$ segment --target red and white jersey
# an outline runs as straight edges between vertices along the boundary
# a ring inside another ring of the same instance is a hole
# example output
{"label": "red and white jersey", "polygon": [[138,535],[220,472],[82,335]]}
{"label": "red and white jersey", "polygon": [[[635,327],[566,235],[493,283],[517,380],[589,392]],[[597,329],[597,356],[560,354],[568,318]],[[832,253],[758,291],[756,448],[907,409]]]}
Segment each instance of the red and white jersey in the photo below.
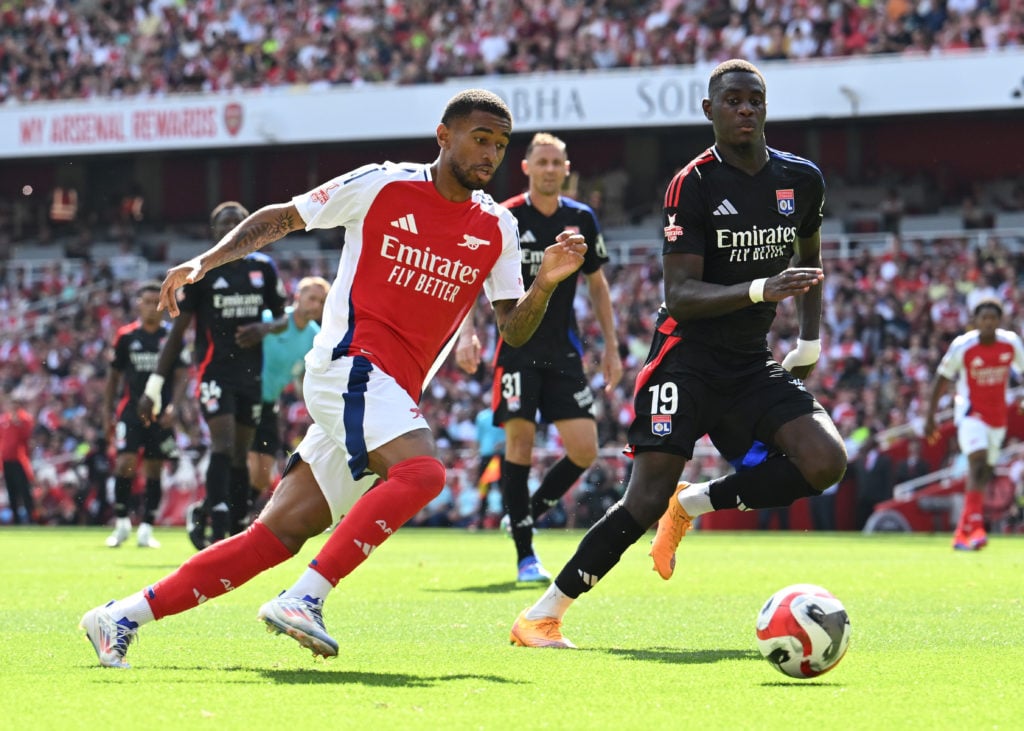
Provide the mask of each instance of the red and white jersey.
{"label": "red and white jersey", "polygon": [[364,166],[334,179],[292,200],[308,229],[346,227],[338,272],[327,298],[321,331],[315,338],[314,349],[327,350],[332,360],[347,355],[362,355],[395,379],[415,400],[450,351],[461,324],[483,288],[489,301],[517,300],[524,294],[516,219],[483,191],[474,191],[468,202],[456,203],[443,198],[435,188],[428,164],[387,163]]}
{"label": "red and white jersey", "polygon": [[955,338],[938,366],[938,375],[956,383],[955,420],[958,424],[967,414],[976,417],[991,427],[998,428],[1005,427],[1008,421],[1007,388],[1011,368],[1024,375],[1024,346],[1017,333],[997,328],[995,340],[992,344],[981,344],[978,330],[970,331]]}

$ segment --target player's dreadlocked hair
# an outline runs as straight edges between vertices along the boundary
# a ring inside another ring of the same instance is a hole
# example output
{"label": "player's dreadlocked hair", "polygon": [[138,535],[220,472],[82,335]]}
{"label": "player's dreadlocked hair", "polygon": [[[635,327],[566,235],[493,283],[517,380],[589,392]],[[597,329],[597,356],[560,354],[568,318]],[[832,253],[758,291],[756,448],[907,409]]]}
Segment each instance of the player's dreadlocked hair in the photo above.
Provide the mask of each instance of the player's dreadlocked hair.
{"label": "player's dreadlocked hair", "polygon": [[761,81],[762,85],[767,88],[765,80],[761,72],[754,64],[742,59],[731,59],[723,62],[714,68],[709,77],[708,90],[708,97],[712,99],[722,86],[722,79],[726,74],[734,72],[747,73],[755,74]]}
{"label": "player's dreadlocked hair", "polygon": [[453,119],[465,117],[478,110],[490,113],[512,122],[512,114],[506,103],[497,95],[489,91],[481,89],[469,89],[459,93],[452,97],[446,106],[441,120],[442,124],[448,125]]}

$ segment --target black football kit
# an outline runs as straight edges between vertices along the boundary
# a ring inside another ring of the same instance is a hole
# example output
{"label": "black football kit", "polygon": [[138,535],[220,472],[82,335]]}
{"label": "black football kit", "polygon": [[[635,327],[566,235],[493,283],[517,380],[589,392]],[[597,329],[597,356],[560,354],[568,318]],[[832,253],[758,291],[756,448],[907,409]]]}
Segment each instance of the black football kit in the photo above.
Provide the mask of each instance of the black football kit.
{"label": "black football kit", "polygon": [[[500,339],[495,357],[494,407],[496,424],[501,426],[508,418],[519,417],[534,420],[539,409],[542,420],[548,422],[569,418],[590,418],[594,397],[585,378],[582,361],[583,348],[574,309],[578,276],[571,276],[559,284],[551,295],[545,315],[533,336],[522,347],[512,347]],[[591,275],[609,260],[597,217],[589,206],[569,198],[560,197],[558,209],[549,217],[533,207],[528,192],[505,201],[503,205],[513,213],[518,223],[524,286],[528,288],[537,276],[545,248],[555,243],[557,235],[564,231],[581,234],[588,246],[580,272]]]}
{"label": "black football kit", "polygon": [[[143,394],[147,380],[155,370],[161,346],[169,331],[169,324],[161,322],[157,330],[151,332],[146,330],[138,320],[119,329],[115,337],[111,367],[122,374],[123,382],[122,395],[116,407],[115,445],[118,453],[134,453],[143,447],[145,459],[173,459],[177,457],[177,448],[172,430],[153,422],[147,427],[138,415],[138,400]],[[173,402],[173,378],[168,378],[164,385],[162,399],[165,408]]]}
{"label": "black football kit", "polygon": [[262,312],[268,309],[275,318],[284,313],[285,293],[275,265],[270,257],[261,253],[253,253],[243,258],[218,267],[196,283],[183,286],[184,297],[179,304],[181,311],[194,313],[195,321],[195,360],[199,385],[199,399],[205,418],[227,413],[233,414],[239,422],[254,426],[258,422],[261,396],[262,347],[240,348],[234,340],[239,327],[262,321]]}
{"label": "black football kit", "polygon": [[[676,322],[662,306],[647,361],[637,378],[634,420],[627,435],[631,450],[654,448],[691,457],[695,441],[707,433],[726,460],[742,459],[756,440],[769,446],[777,428],[797,416],[823,410],[813,397],[773,359],[766,340],[776,311],[776,303],[761,302],[720,316]],[[821,225],[825,183],[819,169],[806,159],[770,148],[768,163],[752,176],[724,162],[714,146],[699,155],[674,177],[667,189],[664,208],[664,254],[685,253],[704,257],[703,282],[728,285],[775,276],[790,266],[797,238],[812,237]]]}

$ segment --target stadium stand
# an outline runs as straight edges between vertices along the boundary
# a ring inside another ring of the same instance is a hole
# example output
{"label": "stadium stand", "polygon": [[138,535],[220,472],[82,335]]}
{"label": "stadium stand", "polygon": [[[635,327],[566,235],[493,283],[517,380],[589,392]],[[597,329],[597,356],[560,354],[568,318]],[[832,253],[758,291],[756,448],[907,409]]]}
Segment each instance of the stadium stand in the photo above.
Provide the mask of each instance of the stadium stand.
{"label": "stadium stand", "polygon": [[290,2],[125,0],[100,3],[29,0],[6,5],[2,11],[4,51],[0,58],[0,102],[166,94],[296,85],[321,86],[375,82],[403,84],[436,83],[452,77],[705,63],[736,57],[761,60],[824,58],[887,53],[930,54],[978,47],[993,51],[1024,42],[1024,20],[1018,5],[1005,2],[924,3],[823,0],[784,0],[768,3],[714,1],[701,3],[654,0],[643,2],[542,2],[538,0],[416,3],[294,0]]}

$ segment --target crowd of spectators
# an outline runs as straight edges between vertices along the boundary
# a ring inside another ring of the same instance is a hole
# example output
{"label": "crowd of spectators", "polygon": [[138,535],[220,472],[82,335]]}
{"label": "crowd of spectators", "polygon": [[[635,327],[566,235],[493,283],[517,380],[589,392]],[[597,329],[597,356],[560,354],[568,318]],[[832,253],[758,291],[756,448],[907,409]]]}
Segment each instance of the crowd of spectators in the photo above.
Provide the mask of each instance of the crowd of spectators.
{"label": "crowd of spectators", "polygon": [[[867,251],[827,264],[822,360],[807,382],[853,446],[856,435],[908,427],[922,417],[935,367],[950,342],[968,323],[970,302],[981,294],[996,294],[1006,305],[1005,327],[1024,332],[1024,240],[959,236],[928,241],[908,239],[881,255]],[[0,387],[38,416],[32,456],[38,465],[36,489],[40,503],[53,506],[42,519],[51,522],[102,522],[102,499],[81,489],[86,480],[81,464],[100,438],[100,404],[109,347],[116,329],[131,318],[130,303],[136,281],[119,279],[107,264],[84,264],[71,279],[56,264],[47,280],[32,287],[50,297],[50,308],[6,334],[0,345]],[[568,521],[585,521],[589,502],[604,500],[622,485],[629,465],[620,452],[632,414],[633,383],[647,353],[655,313],[662,297],[660,258],[653,255],[646,263],[606,266],[626,375],[611,395],[604,395],[597,365],[602,335],[584,294],[578,296],[577,311],[595,393],[602,456],[594,468],[597,479],[583,481],[575,496],[583,505],[566,507]],[[477,491],[474,417],[483,408],[492,377],[488,367],[469,377],[452,364],[442,369],[425,393],[422,406],[449,466],[453,513],[470,514],[469,495],[459,504],[455,502],[463,491]],[[333,253],[317,255],[276,254],[285,285],[291,291],[302,276],[313,273],[329,277],[336,264]],[[771,341],[779,359],[792,346],[798,330],[794,307],[782,302]],[[201,456],[205,437],[194,404],[180,415],[179,438],[187,453]],[[295,445],[310,420],[299,398],[289,389],[283,409],[289,425],[285,443]],[[709,447],[687,467],[691,477],[721,474],[726,467]],[[15,283],[0,283],[0,317],[29,294]],[[542,446],[558,454],[557,431],[541,431]]]}
{"label": "crowd of spectators", "polygon": [[755,61],[896,53],[930,54],[973,48],[994,50],[1024,43],[1024,6],[1017,0],[495,0],[26,0],[0,7],[0,100],[34,101],[270,88],[287,84],[314,87],[372,82],[404,84],[432,83],[464,76],[713,63],[735,56]]}

